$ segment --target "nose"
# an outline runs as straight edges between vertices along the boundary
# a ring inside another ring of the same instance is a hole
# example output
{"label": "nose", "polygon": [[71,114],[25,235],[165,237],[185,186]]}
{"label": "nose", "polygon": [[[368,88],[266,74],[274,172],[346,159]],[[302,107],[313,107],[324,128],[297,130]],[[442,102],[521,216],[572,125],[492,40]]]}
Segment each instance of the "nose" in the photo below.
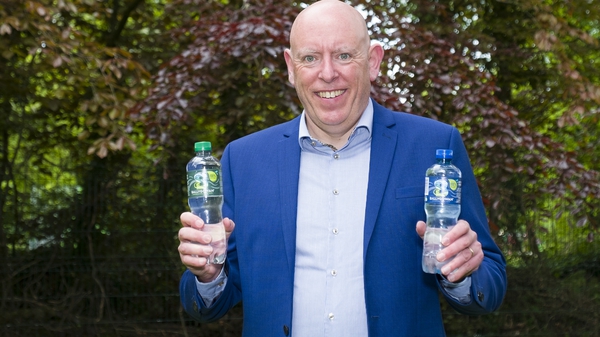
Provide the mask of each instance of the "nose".
{"label": "nose", "polygon": [[325,58],[321,64],[321,68],[319,74],[319,78],[326,82],[331,82],[337,78],[338,74],[337,69],[336,71],[336,66],[332,59],[328,58]]}

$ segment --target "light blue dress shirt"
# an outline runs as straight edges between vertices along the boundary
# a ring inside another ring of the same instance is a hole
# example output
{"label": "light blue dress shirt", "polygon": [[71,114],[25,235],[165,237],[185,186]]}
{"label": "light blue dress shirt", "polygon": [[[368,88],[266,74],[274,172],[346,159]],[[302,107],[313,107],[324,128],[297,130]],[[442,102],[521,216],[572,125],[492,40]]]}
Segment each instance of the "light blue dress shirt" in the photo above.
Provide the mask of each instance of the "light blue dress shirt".
{"label": "light blue dress shirt", "polygon": [[[292,332],[294,336],[326,336],[331,337],[368,336],[364,291],[363,270],[363,231],[368,180],[373,112],[372,101],[368,105],[347,143],[342,148],[335,150],[311,137],[306,126],[305,113],[300,117],[299,144],[301,151],[296,238],[296,259],[294,283],[294,293],[302,296],[294,296],[293,305]],[[211,306],[221,293],[227,282],[227,275],[223,272],[213,281],[207,284],[197,281],[197,288],[207,306]],[[469,302],[471,280],[468,276],[463,282],[456,284],[442,280],[442,288],[456,299],[465,303]]]}
{"label": "light blue dress shirt", "polygon": [[296,247],[294,285],[294,294],[303,294],[293,298],[292,336],[339,336],[368,336],[363,274],[363,241],[366,201],[369,170],[373,109],[371,101],[345,145],[337,151],[310,137],[303,114],[300,123],[299,140],[301,151],[297,225],[296,230]]}

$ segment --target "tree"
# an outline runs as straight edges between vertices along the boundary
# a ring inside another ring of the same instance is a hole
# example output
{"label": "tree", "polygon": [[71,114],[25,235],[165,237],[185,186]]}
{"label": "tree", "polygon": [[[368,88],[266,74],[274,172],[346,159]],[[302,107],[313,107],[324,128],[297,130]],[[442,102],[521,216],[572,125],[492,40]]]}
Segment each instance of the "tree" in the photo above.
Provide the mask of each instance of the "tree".
{"label": "tree", "polygon": [[[178,215],[185,207],[184,168],[196,140],[212,140],[217,154],[232,140],[297,116],[302,108],[288,80],[283,55],[292,21],[307,2],[262,0],[108,0],[4,0],[0,5],[0,250],[2,283],[1,322],[20,322],[41,311],[50,322],[70,322],[72,327],[129,315],[114,303],[123,303],[120,294],[138,292],[160,293],[171,291],[181,267],[174,246]],[[556,246],[544,232],[570,235],[569,247],[588,256],[597,256],[594,239],[600,219],[599,114],[600,57],[598,45],[600,8],[585,0],[563,2],[544,0],[504,1],[488,0],[356,0],[351,2],[362,9],[373,37],[384,45],[386,52],[380,76],[372,90],[373,97],[388,107],[457,125],[467,145],[494,232],[508,257],[546,256],[544,250]],[[148,295],[149,302],[135,304],[145,310],[139,317],[163,317],[166,305]],[[166,268],[166,286],[158,282],[160,273],[152,273],[152,265]],[[564,270],[584,269],[575,261]],[[60,293],[61,301],[43,300]],[[124,268],[114,271],[115,262]],[[556,227],[547,225],[556,218]]]}
{"label": "tree", "polygon": [[[172,16],[156,24],[154,19],[163,15],[166,3],[159,1],[147,6],[141,0],[83,1],[27,1],[7,0],[0,5],[0,186],[0,252],[2,281],[2,311],[10,314],[2,318],[14,323],[27,319],[30,310],[41,310],[51,317],[61,316],[72,322],[100,319],[111,314],[107,294],[115,285],[100,278],[106,265],[101,259],[117,254],[158,250],[167,243],[160,237],[151,237],[142,242],[135,241],[137,225],[160,219],[162,207],[147,206],[152,197],[168,199],[160,206],[179,208],[182,200],[166,198],[177,186],[170,181],[162,182],[162,172],[152,166],[151,155],[137,150],[146,148],[141,134],[124,115],[139,97],[149,78],[149,72],[164,58],[173,57],[172,46],[178,42],[161,36],[160,26],[174,27],[179,17]],[[59,257],[74,258],[88,274],[83,277],[72,270],[72,265]],[[54,296],[58,293],[64,294],[64,300],[45,304],[42,298]],[[155,228],[173,227],[172,221],[162,221]],[[95,292],[101,295],[90,297]]]}
{"label": "tree", "polygon": [[[385,44],[386,52],[381,75],[372,93],[375,98],[389,107],[445,121],[459,127],[471,154],[494,230],[520,247],[516,251],[537,253],[536,232],[541,229],[529,221],[533,213],[556,217],[557,203],[547,204],[548,198],[558,198],[574,225],[586,226],[591,233],[598,229],[598,199],[600,191],[597,155],[593,145],[598,142],[599,69],[592,64],[598,61],[597,10],[582,0],[569,5],[532,0],[517,3],[456,1],[364,1],[353,3],[363,7],[373,38]],[[146,100],[132,110],[135,117],[143,119],[151,139],[167,147],[173,145],[181,127],[201,123],[212,126],[214,140],[224,145],[231,140],[299,113],[298,103],[286,82],[287,76],[281,55],[287,40],[286,32],[296,11],[291,3],[249,2],[243,9],[224,7],[208,20],[200,20],[182,29],[196,37],[183,52],[164,65],[154,78],[154,86]],[[178,29],[172,33],[175,38],[183,33]],[[528,238],[524,247],[520,237]]]}

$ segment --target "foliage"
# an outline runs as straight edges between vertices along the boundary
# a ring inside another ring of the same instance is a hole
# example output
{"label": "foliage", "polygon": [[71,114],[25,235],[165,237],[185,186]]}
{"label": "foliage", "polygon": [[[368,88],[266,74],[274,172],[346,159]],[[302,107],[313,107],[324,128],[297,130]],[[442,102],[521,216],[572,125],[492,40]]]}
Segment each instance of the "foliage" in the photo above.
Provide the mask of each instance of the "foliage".
{"label": "foliage", "polygon": [[[518,245],[517,252],[537,254],[536,232],[539,228],[527,223],[531,212],[544,214],[548,219],[555,215],[554,209],[545,208],[545,200],[550,197],[563,201],[571,224],[587,228],[590,234],[598,229],[598,202],[600,195],[600,181],[597,152],[600,96],[598,57],[598,9],[584,1],[549,3],[533,0],[516,3],[489,1],[371,1],[354,2],[364,9],[373,38],[385,44],[386,53],[380,77],[372,93],[374,98],[391,108],[439,119],[459,127],[469,148],[494,231],[500,233],[504,242]],[[181,127],[201,123],[213,132],[213,139],[223,145],[236,138],[299,113],[292,88],[285,84],[287,76],[281,55],[293,10],[286,4],[267,2],[251,2],[240,11],[225,7],[210,18],[197,21],[192,28],[181,28],[197,37],[180,54],[164,65],[154,77],[154,84],[147,99],[133,109],[134,117],[144,121],[149,138],[168,148],[177,142]],[[172,37],[177,40],[182,30],[173,30]]]}
{"label": "foliage", "polygon": [[[184,207],[179,180],[164,179],[162,169],[153,165],[139,127],[124,117],[149,82],[150,72],[160,64],[160,59],[173,57],[172,47],[178,42],[160,35],[164,23],[173,27],[179,17],[171,16],[157,23],[153,20],[164,15],[165,2],[156,1],[149,7],[142,1],[46,1],[7,0],[0,4],[0,200],[0,258],[2,326],[25,324],[31,319],[39,319],[51,330],[66,326],[97,323],[124,311],[111,305],[124,289],[133,293],[138,286],[152,293],[166,293],[180,273],[172,273],[173,266],[182,269],[172,245],[177,224],[172,210]],[[151,267],[152,278],[148,277],[148,262],[138,257],[159,256],[164,260],[151,259],[154,265],[168,266],[170,283]],[[140,317],[157,314],[168,307],[161,308],[157,297],[155,303],[138,306],[147,309]],[[115,277],[111,262],[117,260],[123,262],[120,277]],[[135,301],[145,297],[128,294]]]}
{"label": "foliage", "polygon": [[[99,322],[114,322],[115,317],[153,319],[178,306],[175,286],[181,268],[175,247],[178,213],[185,208],[182,172],[195,140],[212,140],[218,152],[230,141],[297,116],[302,108],[288,80],[282,52],[288,44],[289,28],[304,2],[261,0],[3,0],[0,6],[0,249],[2,283],[0,311],[13,313],[0,318],[1,324],[40,319],[53,327],[93,326],[89,334],[105,333]],[[544,325],[576,334],[582,332],[561,317],[570,317],[559,304],[597,306],[590,280],[597,276],[594,257],[599,250],[594,236],[600,223],[599,131],[600,127],[600,8],[587,0],[556,1],[542,0],[506,1],[484,0],[355,0],[367,19],[373,37],[384,45],[386,52],[380,76],[371,91],[374,98],[388,107],[452,123],[461,130],[479,182],[494,233],[515,269],[509,275],[515,287],[507,300],[509,310],[541,310],[528,321],[510,311],[486,318],[516,334]],[[525,272],[527,266],[543,263],[550,266],[535,279]],[[544,306],[560,312],[553,325],[543,320]],[[598,316],[592,316],[576,322],[589,327]],[[526,290],[535,289],[536,300],[522,297]],[[155,294],[164,294],[167,305],[162,304]],[[148,308],[134,314],[133,307]],[[213,324],[215,333],[224,327]],[[178,321],[178,313],[168,316]]]}
{"label": "foliage", "polygon": [[147,98],[130,111],[131,117],[145,125],[146,134],[155,144],[170,149],[183,141],[191,145],[195,139],[187,137],[183,131],[200,130],[194,137],[204,137],[222,148],[229,142],[244,135],[287,120],[298,113],[298,100],[287,81],[283,52],[288,40],[289,30],[297,9],[285,3],[265,3],[258,6],[249,6],[237,9],[208,2],[198,6],[197,20],[170,32],[172,38],[179,41],[182,36],[192,36],[190,43],[183,47],[181,52],[162,67],[154,77],[153,86]]}
{"label": "foliage", "polygon": [[460,315],[450,310],[445,310],[444,320],[448,337],[483,336],[589,336],[598,336],[600,300],[599,293],[600,289],[598,276],[593,276],[582,271],[565,274],[557,276],[552,268],[542,262],[535,265],[508,269],[508,275],[511,282],[504,302],[500,310],[490,315],[476,317]]}

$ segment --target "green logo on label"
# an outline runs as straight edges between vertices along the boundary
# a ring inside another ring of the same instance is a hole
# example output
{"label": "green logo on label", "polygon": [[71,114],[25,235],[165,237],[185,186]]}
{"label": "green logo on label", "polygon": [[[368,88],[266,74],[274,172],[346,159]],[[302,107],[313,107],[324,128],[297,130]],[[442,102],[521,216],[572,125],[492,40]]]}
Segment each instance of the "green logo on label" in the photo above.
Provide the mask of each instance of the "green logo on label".
{"label": "green logo on label", "polygon": [[220,169],[208,169],[204,168],[196,171],[191,171],[187,173],[187,177],[188,197],[193,197],[204,196],[202,197],[218,196],[222,196],[222,187],[220,173]]}

